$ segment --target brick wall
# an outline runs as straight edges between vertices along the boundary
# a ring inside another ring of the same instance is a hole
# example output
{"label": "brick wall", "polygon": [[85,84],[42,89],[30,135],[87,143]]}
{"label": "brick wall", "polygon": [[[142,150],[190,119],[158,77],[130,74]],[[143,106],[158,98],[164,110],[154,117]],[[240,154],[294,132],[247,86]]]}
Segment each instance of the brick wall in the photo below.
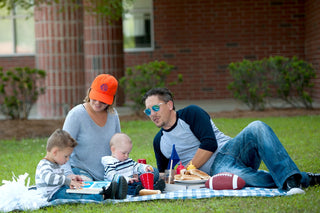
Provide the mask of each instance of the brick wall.
{"label": "brick wall", "polygon": [[35,57],[33,56],[13,56],[9,57],[9,56],[7,57],[0,57],[0,67],[3,67],[3,70],[7,70],[14,67],[26,67],[35,68]]}
{"label": "brick wall", "polygon": [[[84,14],[84,52],[86,88],[90,87],[92,82],[97,75],[102,73],[106,73],[110,74],[114,76],[118,79],[124,75],[124,58],[123,45],[122,24],[122,20],[115,21],[111,24],[106,24],[110,22],[105,18],[98,17],[91,14],[85,11]],[[124,95],[120,89],[117,92],[117,104],[124,104]]]}
{"label": "brick wall", "polygon": [[70,3],[66,1],[61,1],[60,3],[49,5],[43,4],[36,8],[34,13],[35,25],[36,50],[37,54],[35,59],[37,67],[47,71],[46,83],[46,93],[38,98],[38,113],[41,117],[50,118],[57,118],[64,117],[70,108],[82,102],[86,90],[84,76],[83,31],[83,11],[81,7],[79,9],[75,3]]}
{"label": "brick wall", "polygon": [[315,93],[313,95],[314,99],[320,100],[320,1],[318,0],[311,0],[306,2],[306,35],[305,48],[306,60],[312,63],[314,67],[317,71],[317,75],[318,77],[314,82],[315,87],[314,88]]}
{"label": "brick wall", "polygon": [[[315,81],[315,89],[314,97],[319,100],[320,94],[320,0],[262,0],[258,1],[204,0],[199,1],[189,0],[154,0],[155,51],[149,52],[125,53],[125,63],[126,67],[157,60],[164,60],[176,67],[169,81],[178,73],[183,73],[184,83],[170,87],[174,93],[177,99],[212,99],[233,97],[226,87],[231,80],[227,68],[230,62],[246,59],[254,60],[275,55],[281,55],[289,57],[295,55],[312,63],[318,72],[318,77]],[[77,73],[85,71],[68,64],[63,76],[60,69],[50,68],[51,79],[47,85],[57,87],[50,97],[56,99],[61,96],[71,98],[73,103],[81,101],[90,80],[86,78],[76,79]],[[63,61],[76,61],[72,57],[78,55],[80,59],[86,57],[71,47],[55,45],[59,40],[63,41],[63,36],[49,38],[47,28],[49,23],[44,21],[51,18],[45,13],[42,21],[37,22],[37,35],[41,34],[38,40],[38,48],[44,48],[46,52],[51,50],[40,45],[44,40],[52,40],[53,47],[69,48],[65,55],[62,51]],[[0,57],[0,65],[5,69],[16,66],[27,66],[36,67],[35,56],[22,56],[20,57]],[[66,23],[64,18],[59,12],[59,20],[54,20],[54,33],[71,33],[74,31],[62,31],[73,27],[73,22]],[[38,64],[46,57],[47,62],[46,66],[57,65],[55,55],[62,49],[53,49],[54,53],[43,52],[39,49]],[[54,79],[68,79],[68,84],[60,85],[52,85]],[[78,60],[78,66],[86,66],[86,72],[90,69],[87,64],[94,64]],[[91,50],[87,50],[86,54],[90,59]],[[50,100],[45,99],[40,101],[51,104]],[[65,94],[60,88],[65,87]],[[93,34],[98,35],[100,29]],[[66,99],[62,98],[61,105]]]}
{"label": "brick wall", "polygon": [[183,74],[184,80],[182,84],[170,87],[175,94],[176,99],[210,99],[231,97],[231,93],[226,88],[230,78],[227,67],[230,62],[239,61],[246,59],[254,60],[275,55],[280,55],[290,57],[295,55],[304,60],[305,20],[304,1],[290,0],[277,1],[263,0],[258,1],[252,0],[241,1],[225,0],[204,0],[200,1],[188,0],[154,0],[155,52],[126,53],[125,60],[126,67],[155,60],[164,60],[177,67],[172,76],[179,72]]}
{"label": "brick wall", "polygon": [[120,79],[123,74],[123,69],[124,65],[122,40],[122,22],[120,21],[109,24],[108,20],[102,19],[83,11],[83,7],[79,7],[78,2],[63,1],[49,5],[43,4],[35,9],[35,27],[36,31],[35,35],[36,39],[37,52],[35,60],[38,67],[47,71],[46,84],[47,88],[45,94],[39,98],[38,105],[38,111],[41,117],[52,118],[56,118],[65,117],[67,112],[77,104],[82,103],[87,91],[90,86],[93,79],[100,73],[109,73]]}

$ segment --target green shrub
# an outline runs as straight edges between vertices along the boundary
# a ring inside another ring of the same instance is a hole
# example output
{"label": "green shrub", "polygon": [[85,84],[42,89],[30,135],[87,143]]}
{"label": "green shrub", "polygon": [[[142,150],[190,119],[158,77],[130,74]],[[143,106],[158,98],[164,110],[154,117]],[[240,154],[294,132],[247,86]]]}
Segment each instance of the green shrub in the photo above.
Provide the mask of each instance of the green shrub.
{"label": "green shrub", "polygon": [[0,110],[3,114],[12,119],[27,119],[29,115],[32,106],[37,100],[39,95],[45,93],[44,80],[46,75],[45,71],[37,69],[32,69],[27,67],[23,68],[18,67],[8,71],[4,72],[2,67],[0,70],[0,95],[1,93],[0,102]]}
{"label": "green shrub", "polygon": [[[243,60],[242,62],[230,63],[228,67],[233,80],[228,86],[228,89],[233,92],[234,97],[244,102],[252,110],[262,110],[264,109],[267,97],[274,97],[274,96],[283,100],[292,106],[296,108],[302,105],[307,109],[312,108],[312,100],[311,95],[313,84],[311,80],[317,76],[311,64],[297,58],[298,57],[287,58],[280,56],[276,56],[265,59],[254,61]],[[274,90],[276,94],[270,92]]]}
{"label": "green shrub", "polygon": [[311,94],[312,90],[310,89],[315,85],[310,81],[317,76],[311,64],[299,59],[296,57],[292,57],[291,59],[280,56],[275,56],[268,59],[268,65],[269,72],[273,74],[272,78],[273,86],[277,92],[277,97],[283,100],[287,103],[294,107],[298,107],[302,104],[305,108],[309,109],[312,108],[312,101]]}
{"label": "green shrub", "polygon": [[[121,86],[124,87],[125,92],[128,98],[133,101],[132,108],[136,114],[140,114],[145,105],[141,101],[142,97],[146,92],[152,88],[157,87],[166,87],[166,82],[167,76],[171,73],[175,66],[167,64],[165,61],[154,61],[140,65],[138,65],[133,67],[129,67],[126,69],[125,76],[119,80]],[[182,82],[182,75],[178,74],[176,81],[169,82],[168,85],[173,85]]]}
{"label": "green shrub", "polygon": [[262,61],[253,61],[243,60],[242,62],[230,63],[228,67],[230,73],[234,80],[228,85],[228,89],[233,92],[234,97],[242,101],[252,110],[263,110],[265,107],[265,97],[267,97],[269,93],[268,81],[266,69],[264,69]]}

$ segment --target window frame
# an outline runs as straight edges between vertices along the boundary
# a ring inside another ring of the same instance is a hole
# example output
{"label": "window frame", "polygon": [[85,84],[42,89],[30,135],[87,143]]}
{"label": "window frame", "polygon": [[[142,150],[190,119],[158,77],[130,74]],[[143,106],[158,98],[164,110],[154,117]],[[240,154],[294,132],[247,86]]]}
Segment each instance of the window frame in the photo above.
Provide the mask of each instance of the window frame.
{"label": "window frame", "polygon": [[[17,44],[18,46],[17,37],[17,19],[22,18],[27,18],[29,15],[29,18],[34,18],[34,16],[29,14],[16,14],[16,8],[13,8],[7,15],[1,16],[0,17],[0,21],[1,19],[5,20],[5,19],[10,21],[12,27],[11,31],[12,39],[12,53],[0,53],[0,57],[6,57],[11,56],[9,57],[20,56],[32,56],[36,55],[36,45],[35,43],[34,51],[29,53],[21,53],[17,52]],[[151,1],[150,8],[137,8],[133,10],[133,14],[138,13],[149,13],[150,15],[150,47],[125,48],[123,45],[123,51],[128,53],[133,52],[147,52],[154,51],[155,47],[154,36],[154,21],[153,4],[153,0],[149,0]],[[36,39],[34,36],[34,40]],[[1,8],[4,9],[6,8]],[[124,38],[124,33],[123,36]]]}
{"label": "window frame", "polygon": [[[130,48],[125,48],[123,45],[123,49],[125,53],[138,52],[147,52],[154,51],[155,47],[154,49],[154,25],[153,0],[149,0],[151,1],[151,7],[148,9],[141,9],[143,8],[135,9],[133,13],[138,13],[149,12],[150,14],[150,47],[146,47]],[[123,36],[124,38],[124,34],[123,32]],[[123,17],[125,14],[124,12]],[[122,24],[123,26],[125,25],[123,24]],[[123,20],[124,22],[124,17]]]}
{"label": "window frame", "polygon": [[[36,52],[36,44],[32,53],[18,53],[17,50],[17,44],[18,46],[17,37],[17,19],[21,19],[30,18],[34,19],[34,16],[30,14],[16,14],[16,7],[14,7],[7,15],[1,16],[0,17],[0,21],[3,20],[8,20],[11,22],[12,30],[11,28],[12,41],[13,45],[12,46],[12,53],[0,53],[0,57],[11,57],[30,56],[35,56]],[[6,10],[6,8],[2,8],[2,10]],[[35,41],[35,37],[34,35],[34,39]]]}

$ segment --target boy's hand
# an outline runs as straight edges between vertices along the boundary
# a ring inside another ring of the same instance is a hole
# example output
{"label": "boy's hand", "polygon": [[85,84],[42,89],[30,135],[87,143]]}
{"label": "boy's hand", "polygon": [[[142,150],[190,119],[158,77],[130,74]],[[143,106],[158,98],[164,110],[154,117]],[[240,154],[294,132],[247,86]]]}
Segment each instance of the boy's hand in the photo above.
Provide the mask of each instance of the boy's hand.
{"label": "boy's hand", "polygon": [[129,179],[129,183],[139,182],[139,179],[134,177]]}
{"label": "boy's hand", "polygon": [[138,179],[139,179],[139,175],[137,174],[133,174],[133,176],[131,177]]}
{"label": "boy's hand", "polygon": [[153,172],[154,171],[152,166],[148,166],[146,169],[147,172]]}
{"label": "boy's hand", "polygon": [[72,180],[71,179],[70,188],[73,189],[81,189],[83,185],[83,183],[78,181]]}
{"label": "boy's hand", "polygon": [[78,175],[72,174],[67,177],[74,181],[83,182],[83,180],[80,175]]}

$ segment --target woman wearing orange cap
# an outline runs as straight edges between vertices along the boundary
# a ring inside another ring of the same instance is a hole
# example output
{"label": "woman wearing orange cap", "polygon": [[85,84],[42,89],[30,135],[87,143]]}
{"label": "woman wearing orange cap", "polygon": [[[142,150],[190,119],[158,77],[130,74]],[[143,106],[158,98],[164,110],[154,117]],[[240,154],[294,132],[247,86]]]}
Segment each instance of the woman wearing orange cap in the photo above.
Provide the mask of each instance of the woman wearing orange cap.
{"label": "woman wearing orange cap", "polygon": [[121,132],[119,118],[117,112],[113,107],[115,95],[118,87],[118,82],[112,75],[106,74],[100,74],[93,81],[84,100],[84,104],[79,104],[69,111],[64,123],[63,128],[65,130],[78,142],[78,146],[74,150],[68,163],[64,165],[65,172],[66,176],[75,174],[80,175],[85,180],[104,180],[104,169],[101,163],[101,157],[104,156],[111,155],[109,144],[111,137],[116,133]]}

